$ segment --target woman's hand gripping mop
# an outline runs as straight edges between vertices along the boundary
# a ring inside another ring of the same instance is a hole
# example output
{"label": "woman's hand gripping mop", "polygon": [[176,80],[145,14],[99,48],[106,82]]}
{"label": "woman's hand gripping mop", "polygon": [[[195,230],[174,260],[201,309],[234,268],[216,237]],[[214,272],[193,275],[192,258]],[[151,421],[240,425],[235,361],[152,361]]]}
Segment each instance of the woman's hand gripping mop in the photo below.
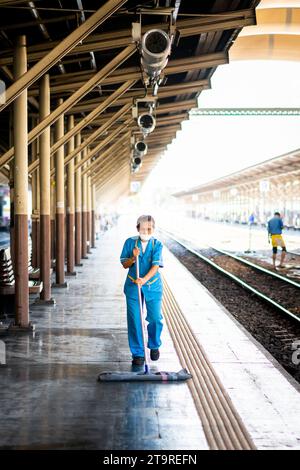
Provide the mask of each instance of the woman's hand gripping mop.
{"label": "woman's hand gripping mop", "polygon": [[[163,382],[184,381],[188,379],[192,378],[192,376],[186,369],[182,369],[178,372],[167,372],[163,371],[159,372],[151,372],[149,367],[147,350],[146,343],[144,322],[144,318],[143,305],[141,291],[141,286],[137,284],[138,291],[139,307],[140,317],[142,332],[143,341],[144,353],[145,360],[144,371],[134,372],[118,372],[120,371],[112,372],[104,372],[99,374],[98,379],[100,381],[112,382],[125,381],[159,381]],[[136,258],[136,275],[139,279],[139,254]]]}

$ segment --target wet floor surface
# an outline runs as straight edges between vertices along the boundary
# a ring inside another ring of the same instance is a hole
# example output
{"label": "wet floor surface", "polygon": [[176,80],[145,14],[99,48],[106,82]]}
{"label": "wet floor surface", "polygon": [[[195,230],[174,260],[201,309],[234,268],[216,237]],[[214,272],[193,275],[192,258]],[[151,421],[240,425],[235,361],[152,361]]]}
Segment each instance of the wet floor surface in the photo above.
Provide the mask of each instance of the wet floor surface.
{"label": "wet floor surface", "polygon": [[[100,372],[111,370],[131,370],[131,358],[127,342],[125,298],[122,292],[126,273],[118,261],[124,238],[122,230],[117,227],[104,234],[98,242],[98,247],[77,271],[77,277],[68,280],[69,289],[53,289],[53,296],[57,303],[55,307],[31,306],[31,320],[36,326],[36,331],[32,333],[16,334],[5,337],[7,366],[0,366],[0,388],[1,418],[0,449],[206,449],[207,445],[199,419],[187,385],[183,383],[168,384],[146,383],[99,383],[96,378]],[[163,344],[161,361],[151,365],[155,369],[176,371],[181,368],[166,327],[163,332]]]}

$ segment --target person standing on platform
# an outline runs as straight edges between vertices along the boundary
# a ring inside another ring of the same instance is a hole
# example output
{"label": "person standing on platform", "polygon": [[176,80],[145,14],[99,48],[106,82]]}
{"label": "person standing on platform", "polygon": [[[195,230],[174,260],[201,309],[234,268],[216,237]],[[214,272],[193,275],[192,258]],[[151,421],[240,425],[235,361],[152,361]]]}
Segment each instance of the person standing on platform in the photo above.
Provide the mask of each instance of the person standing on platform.
{"label": "person standing on platform", "polygon": [[[146,302],[147,316],[146,316],[148,335],[148,347],[150,351],[151,360],[155,361],[159,359],[160,354],[159,349],[161,342],[160,338],[163,326],[161,308],[163,290],[163,286],[159,268],[163,267],[162,250],[163,246],[161,242],[153,236],[155,225],[154,218],[150,215],[143,215],[138,218],[136,227],[139,235],[128,238],[125,242],[121,253],[120,260],[124,268],[129,269],[124,286],[123,292],[126,294],[127,312],[128,338],[129,345],[132,355],[132,366],[142,366],[145,360],[144,353],[141,320],[140,322],[138,288],[137,284],[141,286],[142,303]],[[139,278],[136,277],[136,257],[139,257]]]}
{"label": "person standing on platform", "polygon": [[280,268],[284,268],[284,265],[283,265],[286,254],[286,246],[282,236],[283,224],[282,218],[279,212],[275,212],[273,217],[268,221],[268,234],[269,244],[271,238],[273,255],[272,257],[273,261],[273,267],[276,268],[276,261],[278,246],[280,246],[282,251],[281,256],[280,263],[278,267]]}

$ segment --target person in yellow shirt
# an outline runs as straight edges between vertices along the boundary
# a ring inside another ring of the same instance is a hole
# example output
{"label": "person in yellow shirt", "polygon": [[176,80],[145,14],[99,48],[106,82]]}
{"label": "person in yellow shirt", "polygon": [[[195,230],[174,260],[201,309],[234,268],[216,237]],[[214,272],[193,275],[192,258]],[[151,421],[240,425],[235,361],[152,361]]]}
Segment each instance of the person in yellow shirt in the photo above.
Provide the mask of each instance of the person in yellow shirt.
{"label": "person in yellow shirt", "polygon": [[269,242],[271,238],[273,255],[272,257],[274,270],[276,267],[276,261],[278,246],[280,246],[282,251],[281,252],[281,256],[280,261],[279,268],[284,268],[284,261],[286,254],[286,246],[284,240],[282,236],[283,223],[282,218],[279,212],[275,212],[273,217],[268,221],[268,230]]}

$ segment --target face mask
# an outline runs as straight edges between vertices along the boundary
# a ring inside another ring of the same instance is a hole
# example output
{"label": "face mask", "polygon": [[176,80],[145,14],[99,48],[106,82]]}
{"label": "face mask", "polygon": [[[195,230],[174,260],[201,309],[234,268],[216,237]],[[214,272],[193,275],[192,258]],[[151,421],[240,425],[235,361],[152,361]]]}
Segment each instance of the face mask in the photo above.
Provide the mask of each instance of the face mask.
{"label": "face mask", "polygon": [[142,241],[149,241],[152,235],[148,234],[140,234],[140,237]]}

